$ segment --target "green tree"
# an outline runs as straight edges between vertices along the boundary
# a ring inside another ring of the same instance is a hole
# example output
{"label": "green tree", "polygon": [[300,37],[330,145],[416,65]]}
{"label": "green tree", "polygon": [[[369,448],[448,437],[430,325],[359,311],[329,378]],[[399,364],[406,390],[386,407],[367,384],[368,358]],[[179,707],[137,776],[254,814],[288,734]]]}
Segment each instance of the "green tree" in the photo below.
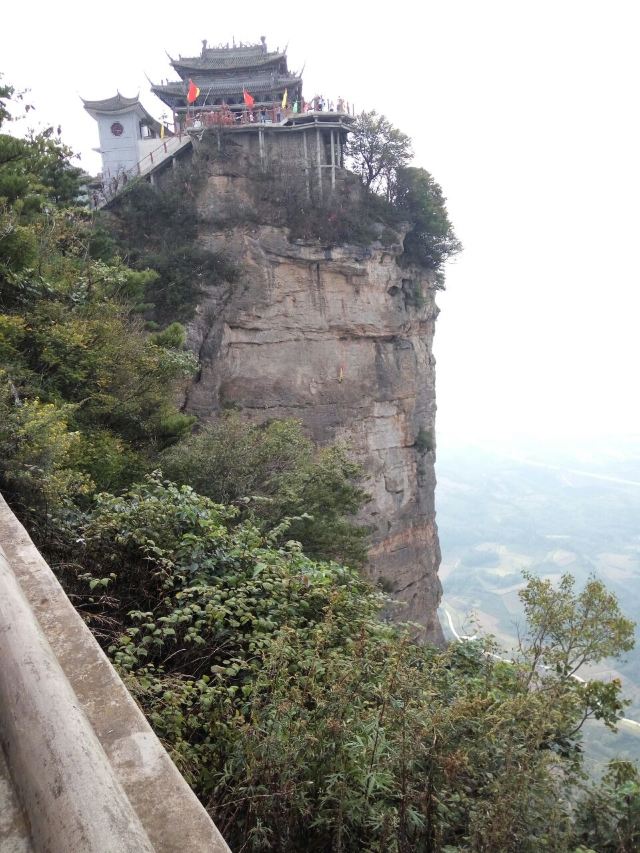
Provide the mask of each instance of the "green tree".
{"label": "green tree", "polygon": [[392,125],[387,118],[374,111],[360,113],[351,127],[346,150],[351,170],[360,176],[366,188],[384,196],[388,201],[392,201],[395,195],[395,187],[397,171],[406,166],[413,156],[410,138]]}
{"label": "green tree", "polygon": [[622,614],[615,596],[607,590],[602,582],[592,577],[580,592],[575,591],[575,580],[570,574],[564,574],[557,585],[525,572],[528,585],[520,592],[528,627],[520,638],[520,674],[527,689],[544,690],[557,696],[557,703],[564,708],[566,727],[562,742],[570,752],[573,748],[575,735],[581,730],[587,719],[595,718],[614,728],[628,702],[621,698],[621,682],[617,679],[607,682],[596,680],[584,680],[577,675],[582,667],[631,650],[634,645],[634,623]]}
{"label": "green tree", "polygon": [[[149,269],[130,270],[117,256],[105,261],[91,260],[92,222],[89,212],[77,205],[80,171],[72,164],[73,156],[51,129],[23,140],[0,133],[0,393],[2,411],[0,485],[7,498],[34,521],[59,505],[85,501],[93,487],[114,489],[128,485],[150,467],[155,454],[190,429],[194,419],[178,412],[175,403],[177,389],[194,368],[194,358],[184,350],[184,331],[177,324],[151,338],[140,316],[147,291],[159,277]],[[12,120],[10,99],[17,100],[13,88],[0,87],[0,122]]]}
{"label": "green tree", "polygon": [[[58,204],[75,204],[80,198],[84,171],[72,163],[76,157],[70,148],[62,143],[60,128],[56,130],[51,126],[37,133],[31,132],[23,139],[0,133],[0,198],[14,207],[25,218],[41,210],[46,201]],[[2,99],[2,92],[14,94],[12,87],[0,87],[0,126],[11,119],[7,105],[8,98]]]}
{"label": "green tree", "polygon": [[438,272],[449,258],[461,251],[461,245],[456,237],[446,209],[445,199],[441,188],[424,168],[404,167],[397,170],[395,188],[395,209],[410,223],[410,229],[405,237],[403,260],[421,265]]}
{"label": "green tree", "polygon": [[6,381],[6,374],[0,369],[0,483],[18,500],[24,511],[46,507],[54,507],[77,496],[89,493],[93,484],[88,476],[73,465],[73,453],[80,440],[79,434],[68,427],[73,415],[73,407],[31,400],[22,401],[16,398],[15,389]]}

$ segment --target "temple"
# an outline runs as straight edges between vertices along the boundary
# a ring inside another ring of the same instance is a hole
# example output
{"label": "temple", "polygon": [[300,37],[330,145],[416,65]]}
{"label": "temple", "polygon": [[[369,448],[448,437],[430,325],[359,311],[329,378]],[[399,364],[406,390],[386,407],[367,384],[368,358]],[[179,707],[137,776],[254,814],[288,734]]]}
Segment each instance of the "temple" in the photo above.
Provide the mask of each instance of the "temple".
{"label": "temple", "polygon": [[[206,39],[202,41],[201,56],[169,58],[172,66],[181,81],[152,84],[152,90],[172,111],[177,122],[183,127],[182,119],[189,111],[210,112],[219,112],[226,107],[232,112],[244,111],[247,101],[257,109],[271,109],[288,104],[292,106],[296,103],[302,108],[302,76],[291,73],[288,68],[286,52],[268,51],[264,35],[259,44],[208,47]],[[194,101],[188,103],[187,98],[190,82],[200,91]]]}
{"label": "temple", "polygon": [[103,206],[118,194],[131,178],[144,178],[153,183],[170,167],[192,158],[195,150],[207,144],[208,131],[213,131],[218,145],[223,131],[238,155],[243,150],[249,161],[259,165],[262,172],[298,168],[306,175],[307,194],[322,197],[325,187],[333,192],[339,171],[344,168],[345,149],[350,126],[354,120],[353,111],[339,95],[335,102],[317,94],[304,100],[302,75],[289,72],[286,51],[269,51],[263,36],[258,44],[209,47],[204,39],[200,56],[169,59],[180,80],[151,85],[151,91],[172,110],[172,121],[163,125],[151,117],[137,98],[128,98],[120,94],[100,101],[84,101],[84,107],[98,123],[103,170],[91,186],[93,206]]}

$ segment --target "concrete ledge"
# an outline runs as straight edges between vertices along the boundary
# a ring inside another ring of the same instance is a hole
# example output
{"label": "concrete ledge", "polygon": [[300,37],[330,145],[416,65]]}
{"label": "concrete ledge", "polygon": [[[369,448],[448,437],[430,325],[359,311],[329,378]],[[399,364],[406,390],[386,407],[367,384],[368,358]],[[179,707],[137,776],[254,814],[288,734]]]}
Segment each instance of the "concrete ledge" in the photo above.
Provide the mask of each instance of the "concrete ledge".
{"label": "concrete ledge", "polygon": [[22,808],[17,796],[5,759],[3,750],[0,744],[0,852],[5,853],[34,853],[30,831]]}
{"label": "concrete ledge", "polygon": [[103,851],[107,853],[152,853],[153,848],[119,783],[88,721],[79,707],[75,696],[35,618],[4,555],[0,549],[0,731],[14,785],[28,820],[35,848],[58,853],[69,851]]}
{"label": "concrete ledge", "polygon": [[12,778],[30,827],[35,850],[55,853],[127,853],[135,851],[228,853],[229,848],[151,729],[147,721],[18,520],[0,496],[0,545],[5,550],[0,562],[0,731]]}

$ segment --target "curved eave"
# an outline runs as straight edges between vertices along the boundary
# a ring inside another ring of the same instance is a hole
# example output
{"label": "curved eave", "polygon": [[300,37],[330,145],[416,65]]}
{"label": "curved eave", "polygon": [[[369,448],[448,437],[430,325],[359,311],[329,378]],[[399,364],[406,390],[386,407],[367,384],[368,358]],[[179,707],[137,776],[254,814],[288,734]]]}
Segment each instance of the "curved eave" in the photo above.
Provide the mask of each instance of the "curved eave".
{"label": "curved eave", "polygon": [[177,60],[170,57],[170,64],[179,74],[210,73],[218,73],[222,74],[248,72],[254,69],[264,69],[285,62],[287,58],[286,53],[274,53],[266,55],[250,55],[237,57],[235,62],[225,62],[225,56],[199,57],[181,57]]}
{"label": "curved eave", "polygon": [[118,95],[112,98],[99,101],[89,101],[82,98],[84,109],[96,120],[101,116],[107,115],[111,117],[123,116],[134,112],[143,123],[159,131],[161,123],[150,114],[141,103],[138,97],[129,99],[122,96]]}
{"label": "curved eave", "polygon": [[205,65],[186,65],[182,63],[172,63],[173,68],[181,78],[192,76],[196,74],[207,74],[212,76],[244,73],[249,74],[253,71],[258,69],[263,70],[279,64],[279,60],[271,63],[252,64],[224,67],[212,67]]}
{"label": "curved eave", "polygon": [[117,91],[116,95],[109,98],[98,100],[89,100],[81,97],[84,107],[87,111],[116,113],[139,105],[139,93],[134,97],[129,98]]}
{"label": "curved eave", "polygon": [[186,100],[186,92],[177,92],[168,90],[165,86],[151,86],[151,92],[168,106],[172,108],[180,104]]}
{"label": "curved eave", "polygon": [[[199,87],[201,92],[210,91],[219,94],[229,93],[233,94],[242,93],[245,88],[251,92],[253,87],[258,91],[265,91],[269,89],[288,88],[294,88],[302,84],[302,78],[294,75],[280,75],[275,80],[268,78],[256,80],[245,79],[231,80],[206,80],[196,77],[192,78],[195,85]],[[180,81],[166,84],[151,84],[151,91],[159,96],[166,95],[186,95],[187,86]]]}
{"label": "curved eave", "polygon": [[[265,80],[266,85],[252,87],[250,83],[246,82],[246,90],[255,97],[257,103],[267,103],[277,101],[286,88],[291,98],[301,85],[303,80],[298,77],[280,78],[275,84]],[[212,105],[215,100],[232,98],[241,99],[243,95],[244,83],[240,80],[234,86],[222,85],[218,88],[204,82],[193,81],[200,87],[200,95],[192,106],[195,108]],[[167,85],[156,85],[151,87],[151,91],[164,103],[173,109],[186,107],[186,89],[180,82]]]}

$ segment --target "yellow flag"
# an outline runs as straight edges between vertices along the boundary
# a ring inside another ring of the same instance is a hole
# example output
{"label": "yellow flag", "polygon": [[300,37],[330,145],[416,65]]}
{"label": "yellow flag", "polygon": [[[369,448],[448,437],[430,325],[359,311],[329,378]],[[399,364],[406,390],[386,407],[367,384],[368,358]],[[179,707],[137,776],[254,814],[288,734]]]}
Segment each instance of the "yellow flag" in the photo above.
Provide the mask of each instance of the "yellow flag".
{"label": "yellow flag", "polygon": [[287,104],[288,95],[288,91],[286,88],[282,99],[282,103],[281,105],[283,109],[286,108]]}
{"label": "yellow flag", "polygon": [[164,139],[165,131],[165,127],[163,123],[162,122],[160,129],[160,138],[161,140]]}

